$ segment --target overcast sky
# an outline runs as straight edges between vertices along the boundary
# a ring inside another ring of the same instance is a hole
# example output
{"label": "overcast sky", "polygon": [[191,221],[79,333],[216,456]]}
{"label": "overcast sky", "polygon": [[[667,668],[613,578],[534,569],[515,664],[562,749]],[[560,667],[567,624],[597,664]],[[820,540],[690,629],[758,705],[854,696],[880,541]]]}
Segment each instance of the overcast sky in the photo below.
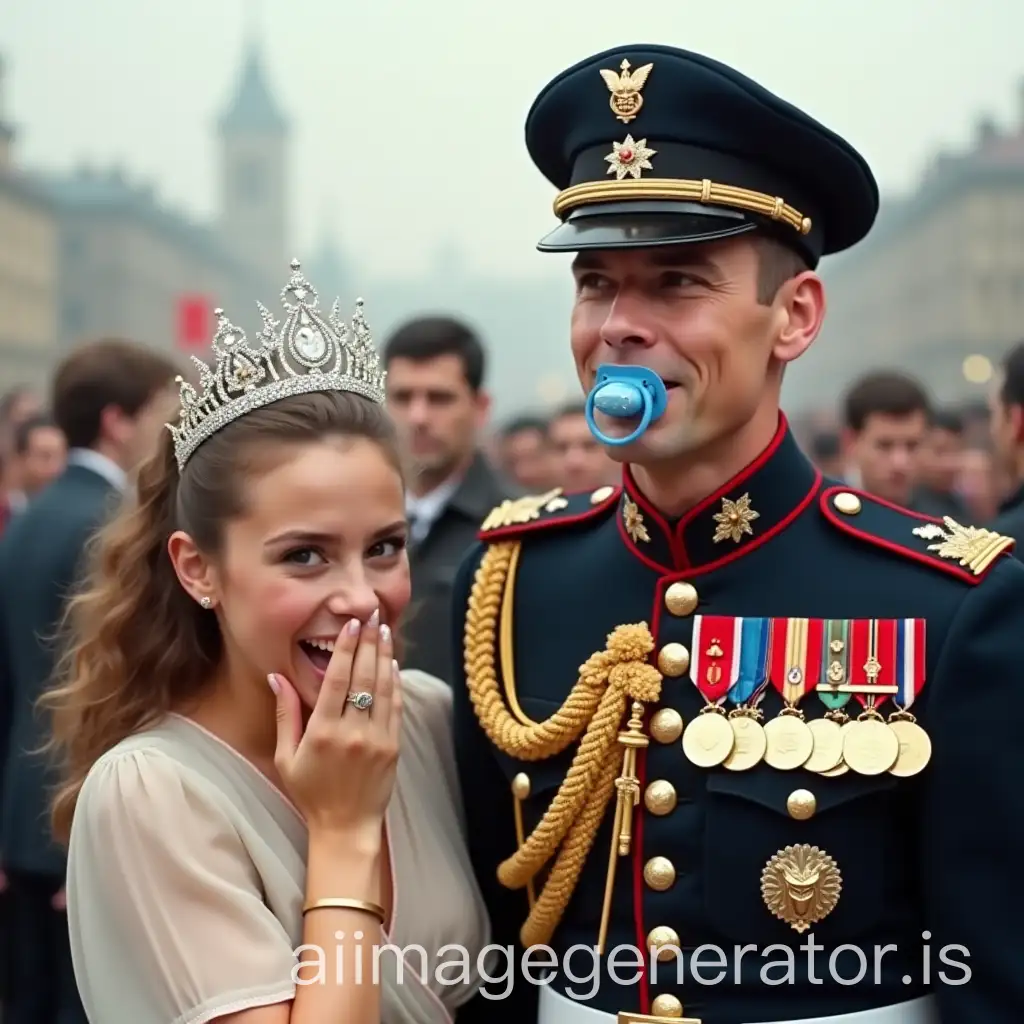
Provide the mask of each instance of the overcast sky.
{"label": "overcast sky", "polygon": [[672,0],[512,0],[497,5],[475,0],[55,0],[0,0],[0,50],[7,58],[6,112],[20,127],[19,160],[33,166],[70,169],[80,162],[123,165],[131,176],[156,183],[160,195],[202,217],[212,214],[217,200],[213,122],[233,91],[249,24],[257,24],[265,46],[273,88],[295,124],[292,195],[296,254],[306,256],[322,225],[334,229],[366,274],[414,273],[451,242],[483,273],[525,275],[554,272],[550,259],[534,252],[534,242],[551,224],[551,190],[527,160],[522,141],[523,118],[539,87],[565,66],[606,46],[647,41],[681,45],[733,64],[848,137],[870,160],[885,190],[908,188],[937,148],[966,143],[978,114],[990,113],[1004,125],[1018,119],[1019,80],[1024,74],[1024,4],[1010,0],[797,0],[697,3]]}

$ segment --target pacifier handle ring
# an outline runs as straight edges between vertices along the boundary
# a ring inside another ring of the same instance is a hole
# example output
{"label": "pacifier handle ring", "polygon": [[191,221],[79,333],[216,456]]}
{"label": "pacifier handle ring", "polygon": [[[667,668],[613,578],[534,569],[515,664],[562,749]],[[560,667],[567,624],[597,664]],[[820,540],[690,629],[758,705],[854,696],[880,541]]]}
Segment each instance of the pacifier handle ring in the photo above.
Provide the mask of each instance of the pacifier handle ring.
{"label": "pacifier handle ring", "polygon": [[586,403],[585,412],[586,421],[590,430],[600,443],[614,447],[621,446],[631,443],[640,437],[646,430],[650,424],[653,414],[653,398],[646,387],[641,386],[637,387],[640,392],[643,404],[643,412],[640,423],[631,434],[623,438],[615,439],[607,437],[598,427],[594,419],[593,410],[595,399],[600,388],[593,389],[589,395]]}

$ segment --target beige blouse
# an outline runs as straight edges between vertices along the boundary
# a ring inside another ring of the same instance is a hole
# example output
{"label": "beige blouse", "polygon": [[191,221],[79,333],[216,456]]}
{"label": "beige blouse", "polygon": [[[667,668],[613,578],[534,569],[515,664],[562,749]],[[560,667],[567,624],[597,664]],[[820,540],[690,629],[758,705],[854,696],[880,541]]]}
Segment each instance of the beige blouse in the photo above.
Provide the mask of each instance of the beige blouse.
{"label": "beige blouse", "polygon": [[[307,832],[294,806],[255,767],[212,734],[181,716],[169,716],[162,724],[123,741],[97,761],[84,784],[74,818],[68,858],[67,909],[75,973],[88,1018],[94,1024],[201,1024],[240,1010],[292,999],[298,982],[312,978],[310,967],[296,973],[296,948],[301,944]],[[450,725],[450,689],[422,671],[405,671],[403,739],[394,794],[387,817],[394,886],[392,926],[386,941],[405,950],[401,972],[396,952],[382,952],[378,959],[382,990],[382,1024],[444,1024],[481,985],[479,957],[489,941],[489,924],[466,852]],[[442,949],[454,943],[467,952]]]}

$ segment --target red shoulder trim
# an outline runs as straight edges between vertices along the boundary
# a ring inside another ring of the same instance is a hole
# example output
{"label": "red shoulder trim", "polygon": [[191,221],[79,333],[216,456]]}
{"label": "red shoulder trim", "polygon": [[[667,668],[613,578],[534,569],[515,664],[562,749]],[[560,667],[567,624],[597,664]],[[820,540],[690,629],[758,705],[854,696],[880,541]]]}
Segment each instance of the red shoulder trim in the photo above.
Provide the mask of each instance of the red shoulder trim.
{"label": "red shoulder trim", "polygon": [[[943,571],[973,585],[980,583],[1000,558],[1009,555],[1014,545],[1014,540],[986,530],[964,527],[952,520],[943,520],[917,513],[855,488],[833,485],[822,492],[819,499],[821,511],[827,520],[843,532],[900,556]],[[955,528],[976,531],[980,540],[978,569],[972,568],[970,562],[963,564],[957,555],[941,555],[938,549],[944,537],[949,535],[949,523]],[[860,502],[860,509],[854,513],[839,512],[834,499],[840,494],[855,496]],[[930,523],[936,530],[933,537],[921,537],[912,530]]]}
{"label": "red shoulder trim", "polygon": [[623,488],[619,485],[599,488],[593,491],[565,494],[559,489],[543,494],[505,500],[489,514],[479,528],[478,539],[485,542],[500,541],[539,531],[572,525],[594,519],[618,504]]}

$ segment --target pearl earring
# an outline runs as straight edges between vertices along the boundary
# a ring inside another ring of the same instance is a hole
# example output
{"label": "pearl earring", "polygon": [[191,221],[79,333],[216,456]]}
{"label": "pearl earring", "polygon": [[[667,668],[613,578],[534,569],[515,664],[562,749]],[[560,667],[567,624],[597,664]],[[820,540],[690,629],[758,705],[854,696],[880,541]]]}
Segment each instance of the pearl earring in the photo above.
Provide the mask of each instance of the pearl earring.
{"label": "pearl earring", "polygon": [[204,610],[208,610],[211,608],[212,602],[211,598],[208,596],[203,596],[199,602],[201,606]]}

